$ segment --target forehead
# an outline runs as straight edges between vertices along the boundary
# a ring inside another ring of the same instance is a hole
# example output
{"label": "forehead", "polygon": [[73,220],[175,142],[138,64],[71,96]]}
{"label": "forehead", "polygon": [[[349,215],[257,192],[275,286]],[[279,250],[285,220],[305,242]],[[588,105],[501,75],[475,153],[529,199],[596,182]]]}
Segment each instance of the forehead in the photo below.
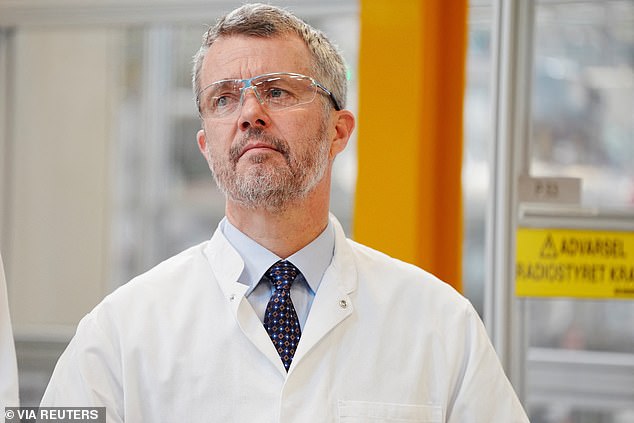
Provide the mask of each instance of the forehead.
{"label": "forehead", "polygon": [[230,36],[222,37],[215,41],[209,49],[204,59],[201,71],[201,87],[221,79],[234,78],[244,79],[264,73],[279,72],[291,72],[311,75],[311,55],[306,45],[298,36],[293,34],[280,36],[272,38],[266,38],[246,36]]}

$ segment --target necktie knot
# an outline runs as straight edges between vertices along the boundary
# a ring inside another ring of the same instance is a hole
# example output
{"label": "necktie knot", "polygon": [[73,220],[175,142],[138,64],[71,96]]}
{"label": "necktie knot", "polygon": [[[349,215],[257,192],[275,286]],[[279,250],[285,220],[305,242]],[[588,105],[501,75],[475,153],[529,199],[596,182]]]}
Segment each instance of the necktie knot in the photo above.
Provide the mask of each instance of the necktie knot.
{"label": "necktie knot", "polygon": [[300,271],[291,263],[285,260],[282,260],[277,262],[269,268],[266,274],[269,279],[275,288],[275,289],[290,290],[292,284]]}

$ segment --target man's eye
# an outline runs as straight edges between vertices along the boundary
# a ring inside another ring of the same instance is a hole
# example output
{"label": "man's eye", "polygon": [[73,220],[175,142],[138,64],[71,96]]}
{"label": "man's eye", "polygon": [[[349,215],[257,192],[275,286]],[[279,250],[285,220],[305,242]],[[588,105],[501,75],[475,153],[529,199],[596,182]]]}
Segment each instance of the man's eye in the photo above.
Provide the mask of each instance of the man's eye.
{"label": "man's eye", "polygon": [[235,95],[229,94],[225,94],[221,95],[215,96],[211,99],[210,105],[212,110],[217,111],[223,111],[229,109],[236,104],[239,100]]}
{"label": "man's eye", "polygon": [[286,91],[279,88],[271,88],[268,93],[270,98],[280,98],[284,96],[287,92]]}
{"label": "man's eye", "polygon": [[289,90],[277,87],[271,87],[265,91],[265,100],[270,104],[289,105],[293,103],[296,96]]}
{"label": "man's eye", "polygon": [[221,96],[223,97],[217,97],[215,98],[214,107],[219,108],[226,106],[228,102],[228,100],[226,96]]}

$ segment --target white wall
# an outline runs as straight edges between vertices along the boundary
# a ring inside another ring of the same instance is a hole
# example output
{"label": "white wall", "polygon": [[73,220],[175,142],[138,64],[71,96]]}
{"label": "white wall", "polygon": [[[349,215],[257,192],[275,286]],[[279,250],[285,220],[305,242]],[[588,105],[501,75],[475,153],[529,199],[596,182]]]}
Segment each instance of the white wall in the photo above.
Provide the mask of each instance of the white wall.
{"label": "white wall", "polygon": [[117,85],[116,32],[103,29],[45,29],[25,28],[15,32],[13,95],[9,103],[13,123],[8,138],[11,163],[6,174],[5,237],[3,245],[9,284],[11,312],[16,334],[54,330],[57,325],[72,331],[79,319],[106,294],[109,250],[110,177],[109,173],[112,108]]}

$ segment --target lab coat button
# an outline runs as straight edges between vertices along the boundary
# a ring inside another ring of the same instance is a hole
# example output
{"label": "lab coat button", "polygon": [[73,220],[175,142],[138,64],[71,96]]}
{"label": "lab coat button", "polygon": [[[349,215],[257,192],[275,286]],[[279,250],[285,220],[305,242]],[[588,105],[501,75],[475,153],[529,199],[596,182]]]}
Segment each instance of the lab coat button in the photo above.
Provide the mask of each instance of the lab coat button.
{"label": "lab coat button", "polygon": [[234,301],[236,297],[236,295],[235,294],[231,294],[229,297],[230,302],[231,301]]}
{"label": "lab coat button", "polygon": [[339,305],[342,309],[346,309],[348,305],[347,301],[345,300],[340,300]]}

